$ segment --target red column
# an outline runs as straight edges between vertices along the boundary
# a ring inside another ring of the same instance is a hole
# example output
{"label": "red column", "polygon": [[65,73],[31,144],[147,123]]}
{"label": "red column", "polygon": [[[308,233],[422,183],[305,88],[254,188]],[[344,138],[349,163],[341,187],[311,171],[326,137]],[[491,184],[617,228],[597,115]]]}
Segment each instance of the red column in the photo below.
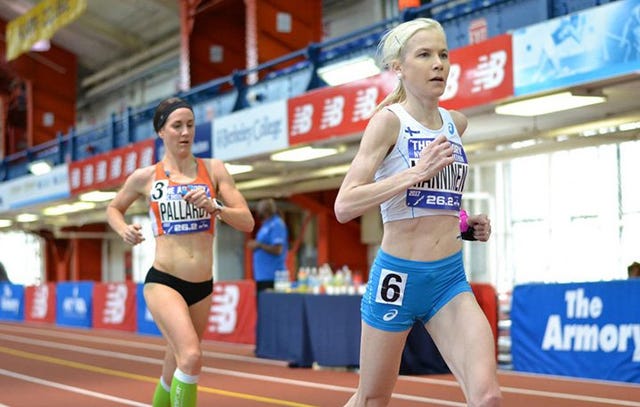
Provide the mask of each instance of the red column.
{"label": "red column", "polygon": [[180,47],[180,79],[179,86],[181,91],[185,91],[191,88],[190,61],[190,37],[193,29],[196,9],[200,2],[200,0],[180,0],[179,8],[180,12],[180,22],[181,20],[180,33],[181,38]]}

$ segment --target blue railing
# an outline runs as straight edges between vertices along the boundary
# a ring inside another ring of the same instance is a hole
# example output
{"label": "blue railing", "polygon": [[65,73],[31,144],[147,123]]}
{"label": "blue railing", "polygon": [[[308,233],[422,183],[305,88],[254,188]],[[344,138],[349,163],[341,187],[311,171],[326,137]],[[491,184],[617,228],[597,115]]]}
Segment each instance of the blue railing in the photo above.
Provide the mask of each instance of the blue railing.
{"label": "blue railing", "polygon": [[[416,8],[407,9],[397,17],[384,20],[342,36],[319,43],[312,43],[307,47],[248,69],[238,70],[229,75],[196,86],[177,95],[189,101],[194,107],[197,117],[206,117],[198,115],[198,110],[205,105],[214,106],[217,117],[257,104],[289,98],[326,85],[317,74],[319,67],[363,54],[374,55],[381,35],[390,27],[398,23],[422,16],[432,16],[442,22],[447,30],[447,24],[455,24],[455,21],[492,12],[495,8],[520,2],[525,4],[528,0],[472,0],[452,2],[447,0],[438,0]],[[108,122],[77,132],[74,127],[66,134],[59,134],[52,140],[17,153],[6,156],[0,164],[0,182],[28,174],[28,163],[37,160],[45,160],[54,165],[76,161],[151,137],[155,134],[152,127],[153,110],[158,100],[141,107],[129,108],[121,115],[113,114]],[[569,9],[568,3],[581,3],[585,9],[608,1],[591,0],[592,4],[585,4],[585,0],[555,0],[548,8],[547,18],[564,8]],[[247,77],[258,74],[263,76],[256,84],[247,84]]]}

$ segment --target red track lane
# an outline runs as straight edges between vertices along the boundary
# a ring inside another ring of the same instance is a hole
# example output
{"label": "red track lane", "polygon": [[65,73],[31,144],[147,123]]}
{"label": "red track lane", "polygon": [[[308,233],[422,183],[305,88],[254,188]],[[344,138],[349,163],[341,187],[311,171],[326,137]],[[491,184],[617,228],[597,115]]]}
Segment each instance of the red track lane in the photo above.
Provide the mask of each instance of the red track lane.
{"label": "red track lane", "polygon": [[[142,336],[127,332],[74,329],[52,325],[4,323],[0,324],[0,407],[69,406],[148,406],[160,373],[164,347],[162,338]],[[204,366],[199,383],[199,405],[231,407],[262,406],[342,406],[354,391],[358,380],[357,373],[337,370],[289,368],[284,362],[254,358],[252,346],[204,341]],[[623,406],[640,407],[640,385],[504,372],[499,372],[505,407],[570,407]],[[426,375],[422,376],[401,376],[397,383],[391,405],[400,407],[419,406],[465,406],[460,388],[450,375]]]}

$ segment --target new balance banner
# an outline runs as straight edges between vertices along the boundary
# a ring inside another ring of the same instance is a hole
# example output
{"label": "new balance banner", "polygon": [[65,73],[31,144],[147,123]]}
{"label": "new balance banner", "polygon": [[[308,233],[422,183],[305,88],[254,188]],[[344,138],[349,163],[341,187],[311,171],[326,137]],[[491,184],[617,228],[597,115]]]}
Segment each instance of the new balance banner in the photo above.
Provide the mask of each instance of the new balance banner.
{"label": "new balance banner", "polygon": [[25,320],[32,322],[42,322],[53,323],[55,322],[56,300],[56,283],[47,283],[36,286],[29,286],[25,287]]}
{"label": "new balance banner", "polygon": [[640,279],[603,282],[560,284],[532,284],[514,287],[511,314],[511,331],[513,364],[515,370],[569,376],[640,383]]}
{"label": "new balance banner", "polygon": [[136,284],[132,282],[124,282],[122,283],[96,283],[94,287],[93,296],[93,328],[100,328],[115,329],[135,332],[136,320]]}
{"label": "new balance banner", "polygon": [[154,158],[154,150],[155,146],[153,137],[151,138],[89,158],[79,161],[75,161],[69,164],[68,177],[69,175],[69,187],[72,195],[87,191],[104,188],[120,187],[128,176],[137,168],[148,166],[153,164]]}
{"label": "new balance banner", "polygon": [[257,315],[256,311],[255,282],[251,280],[230,282],[215,282],[214,287],[208,325],[204,335],[205,339],[237,343],[256,344],[255,334]]}

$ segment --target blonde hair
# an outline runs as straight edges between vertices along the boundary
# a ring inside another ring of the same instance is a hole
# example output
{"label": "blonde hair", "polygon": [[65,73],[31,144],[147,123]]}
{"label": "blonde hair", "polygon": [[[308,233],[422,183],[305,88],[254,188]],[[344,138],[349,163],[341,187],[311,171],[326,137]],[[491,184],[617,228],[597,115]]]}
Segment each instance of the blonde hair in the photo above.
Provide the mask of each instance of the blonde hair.
{"label": "blonde hair", "polygon": [[[443,35],[446,42],[446,35],[444,29],[438,21],[428,18],[417,18],[400,24],[386,32],[380,41],[377,52],[380,65],[385,69],[390,69],[392,62],[403,60],[405,48],[404,47],[410,38],[417,32],[421,30],[437,30]],[[396,88],[378,105],[376,110],[379,110],[386,106],[402,101],[407,97],[401,81]]]}

